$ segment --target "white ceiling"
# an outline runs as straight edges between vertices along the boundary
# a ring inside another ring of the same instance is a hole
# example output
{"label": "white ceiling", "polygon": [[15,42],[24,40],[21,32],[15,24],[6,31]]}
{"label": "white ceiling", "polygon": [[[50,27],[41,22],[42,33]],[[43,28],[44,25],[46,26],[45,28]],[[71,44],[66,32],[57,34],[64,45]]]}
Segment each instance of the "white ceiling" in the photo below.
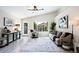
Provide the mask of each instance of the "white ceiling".
{"label": "white ceiling", "polygon": [[37,9],[42,8],[45,10],[38,11],[32,12],[34,11],[30,11],[26,10],[34,7],[29,6],[0,6],[0,9],[8,13],[9,13],[14,16],[18,18],[25,18],[37,15],[40,15],[45,13],[54,12],[61,8],[62,7],[50,6],[36,6],[39,8]]}

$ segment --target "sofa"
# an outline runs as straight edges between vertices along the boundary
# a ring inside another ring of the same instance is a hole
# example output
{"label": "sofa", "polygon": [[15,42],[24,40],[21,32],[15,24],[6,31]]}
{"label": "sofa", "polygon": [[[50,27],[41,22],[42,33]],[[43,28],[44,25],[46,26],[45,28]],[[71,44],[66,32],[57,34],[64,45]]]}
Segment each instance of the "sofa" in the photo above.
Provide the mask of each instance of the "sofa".
{"label": "sofa", "polygon": [[[57,33],[55,34],[51,33],[52,38],[51,36],[52,39],[51,39],[57,46],[62,47],[68,49],[74,48],[73,47],[73,34],[72,33],[64,32],[54,31]],[[50,38],[50,35],[49,36]]]}
{"label": "sofa", "polygon": [[73,34],[66,32],[64,33],[60,36],[60,37],[58,41],[58,45],[60,45],[64,48],[69,49],[73,48]]}
{"label": "sofa", "polygon": [[57,36],[57,31],[54,31],[49,33],[49,38],[53,41],[54,41],[53,38],[55,38],[56,34]]}
{"label": "sofa", "polygon": [[57,32],[55,36],[53,37],[53,41],[56,41],[56,38],[60,38],[60,37],[62,34],[62,32]]}

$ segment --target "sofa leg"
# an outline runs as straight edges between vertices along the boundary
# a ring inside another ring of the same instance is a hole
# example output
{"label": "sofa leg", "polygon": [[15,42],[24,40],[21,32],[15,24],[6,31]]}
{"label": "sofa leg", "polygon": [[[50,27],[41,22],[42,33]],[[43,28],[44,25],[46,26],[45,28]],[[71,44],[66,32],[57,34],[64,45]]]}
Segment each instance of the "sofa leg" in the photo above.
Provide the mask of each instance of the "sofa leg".
{"label": "sofa leg", "polygon": [[74,48],[70,48],[70,50],[74,51]]}
{"label": "sofa leg", "polygon": [[58,47],[62,47],[62,45],[57,45]]}

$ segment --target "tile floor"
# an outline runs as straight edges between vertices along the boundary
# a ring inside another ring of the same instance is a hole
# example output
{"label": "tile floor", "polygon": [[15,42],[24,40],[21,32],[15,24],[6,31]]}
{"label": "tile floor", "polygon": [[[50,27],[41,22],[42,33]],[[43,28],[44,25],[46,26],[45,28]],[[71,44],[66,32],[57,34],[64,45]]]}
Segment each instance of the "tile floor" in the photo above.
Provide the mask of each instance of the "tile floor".
{"label": "tile floor", "polygon": [[65,51],[65,53],[70,51],[66,51],[61,48],[56,46],[49,38],[50,37],[41,37],[34,39],[29,38],[25,36],[22,37],[22,38],[18,40],[13,42],[7,46],[6,47],[0,48],[0,53],[20,53],[33,52],[57,52],[61,53],[59,52],[64,53]]}

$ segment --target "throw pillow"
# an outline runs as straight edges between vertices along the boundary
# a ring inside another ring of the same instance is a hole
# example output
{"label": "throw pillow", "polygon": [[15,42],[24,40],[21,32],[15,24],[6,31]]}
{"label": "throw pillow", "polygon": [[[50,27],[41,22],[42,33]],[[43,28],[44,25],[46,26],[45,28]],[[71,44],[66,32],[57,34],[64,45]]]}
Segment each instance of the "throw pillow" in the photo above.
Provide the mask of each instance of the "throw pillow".
{"label": "throw pillow", "polygon": [[58,32],[60,33],[57,33],[56,37],[59,38],[62,34],[62,32]]}

